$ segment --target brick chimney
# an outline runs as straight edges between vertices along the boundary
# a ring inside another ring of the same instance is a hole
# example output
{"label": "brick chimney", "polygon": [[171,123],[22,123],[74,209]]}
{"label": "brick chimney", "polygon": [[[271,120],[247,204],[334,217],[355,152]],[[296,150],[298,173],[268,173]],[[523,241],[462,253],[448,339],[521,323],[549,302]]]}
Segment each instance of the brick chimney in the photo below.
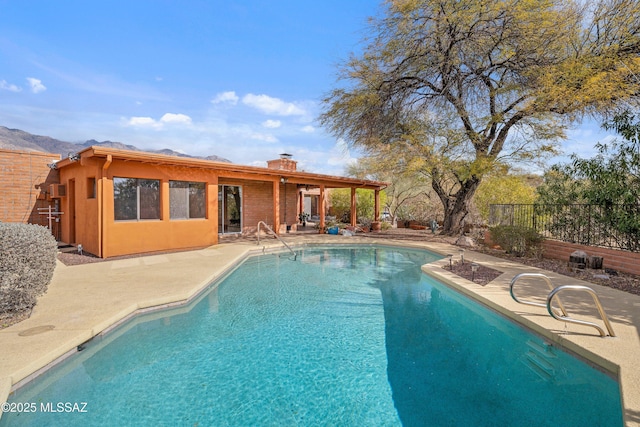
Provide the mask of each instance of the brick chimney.
{"label": "brick chimney", "polygon": [[291,160],[292,154],[282,153],[279,159],[271,160],[267,161],[267,168],[274,169],[290,171],[297,171],[297,161]]}

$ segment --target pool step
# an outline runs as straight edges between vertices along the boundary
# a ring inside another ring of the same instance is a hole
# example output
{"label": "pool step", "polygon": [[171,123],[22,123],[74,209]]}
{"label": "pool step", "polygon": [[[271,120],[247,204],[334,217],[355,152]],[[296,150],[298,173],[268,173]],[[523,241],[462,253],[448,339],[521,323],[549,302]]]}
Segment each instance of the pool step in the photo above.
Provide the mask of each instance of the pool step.
{"label": "pool step", "polygon": [[557,357],[553,351],[553,347],[549,345],[541,344],[529,340],[527,343],[529,349],[525,354],[525,364],[542,379],[546,381],[553,380],[556,375],[555,365],[554,361]]}

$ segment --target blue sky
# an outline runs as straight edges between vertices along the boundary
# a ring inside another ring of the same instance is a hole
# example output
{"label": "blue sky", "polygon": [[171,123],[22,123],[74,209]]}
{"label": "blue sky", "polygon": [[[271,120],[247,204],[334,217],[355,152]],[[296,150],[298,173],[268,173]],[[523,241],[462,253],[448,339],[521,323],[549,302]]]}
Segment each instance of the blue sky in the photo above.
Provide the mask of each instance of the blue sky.
{"label": "blue sky", "polygon": [[[92,1],[0,0],[0,125],[73,142],[83,142],[89,139],[118,141],[145,149],[169,148],[194,155],[218,155],[240,164],[265,166],[267,161],[284,152],[293,154],[299,168],[311,172],[342,175],[346,164],[358,155],[318,127],[319,101],[335,84],[337,64],[357,49],[367,30],[367,18],[380,12],[378,0],[269,1],[265,0],[224,1],[216,0]],[[589,154],[595,142],[607,136],[597,125],[588,123],[571,132],[563,147],[565,151]]]}

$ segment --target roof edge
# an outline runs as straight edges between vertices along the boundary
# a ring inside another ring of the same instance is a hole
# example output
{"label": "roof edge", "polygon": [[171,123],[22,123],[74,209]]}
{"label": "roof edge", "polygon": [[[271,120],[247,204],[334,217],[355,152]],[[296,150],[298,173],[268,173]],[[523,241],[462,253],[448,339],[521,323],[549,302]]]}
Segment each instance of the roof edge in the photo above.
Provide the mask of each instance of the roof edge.
{"label": "roof edge", "polygon": [[[90,146],[77,153],[78,158],[104,157],[111,156],[115,159],[144,162],[154,162],[169,165],[198,168],[217,169],[225,171],[251,173],[292,179],[293,183],[303,184],[307,181],[311,184],[320,185],[324,184],[333,187],[346,186],[381,190],[389,186],[389,182],[353,178],[297,171],[289,171],[264,167],[250,166],[197,158],[187,158],[141,151],[126,150],[95,146]],[[72,158],[68,157],[57,162],[58,168],[63,168],[76,162]]]}

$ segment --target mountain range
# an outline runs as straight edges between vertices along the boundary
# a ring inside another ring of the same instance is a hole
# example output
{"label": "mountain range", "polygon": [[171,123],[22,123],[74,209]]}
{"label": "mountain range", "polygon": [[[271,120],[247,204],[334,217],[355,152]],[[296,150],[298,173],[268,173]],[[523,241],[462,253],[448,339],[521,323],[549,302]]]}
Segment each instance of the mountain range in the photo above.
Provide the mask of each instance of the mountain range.
{"label": "mountain range", "polygon": [[80,143],[75,143],[59,140],[46,136],[35,135],[21,130],[0,126],[0,149],[4,149],[26,151],[35,151],[60,154],[64,158],[85,148],[92,146],[99,146],[126,150],[141,151],[159,154],[191,158],[196,158],[231,163],[230,160],[214,155],[205,157],[197,156],[192,156],[169,149],[155,150],[142,150],[132,145],[125,144],[120,142],[106,141],[99,142],[93,139]]}

